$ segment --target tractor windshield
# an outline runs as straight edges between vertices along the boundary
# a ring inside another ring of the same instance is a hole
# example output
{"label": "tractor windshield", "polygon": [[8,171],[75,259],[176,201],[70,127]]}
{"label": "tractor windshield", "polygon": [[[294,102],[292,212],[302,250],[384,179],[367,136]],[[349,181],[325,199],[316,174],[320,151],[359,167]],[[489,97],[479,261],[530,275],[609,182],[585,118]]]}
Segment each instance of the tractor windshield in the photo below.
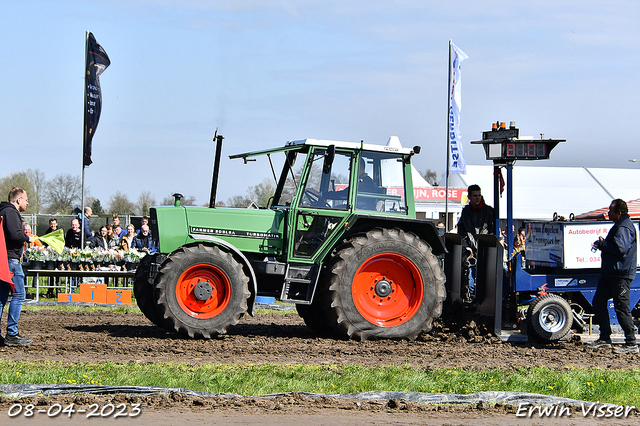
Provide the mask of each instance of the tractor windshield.
{"label": "tractor windshield", "polygon": [[[335,152],[331,164],[327,165],[325,160],[326,150],[322,149],[315,151],[310,162],[310,166],[305,185],[300,205],[304,207],[318,207],[322,208],[346,210],[348,206],[349,182],[349,173],[352,153]],[[326,167],[330,168],[324,172]]]}

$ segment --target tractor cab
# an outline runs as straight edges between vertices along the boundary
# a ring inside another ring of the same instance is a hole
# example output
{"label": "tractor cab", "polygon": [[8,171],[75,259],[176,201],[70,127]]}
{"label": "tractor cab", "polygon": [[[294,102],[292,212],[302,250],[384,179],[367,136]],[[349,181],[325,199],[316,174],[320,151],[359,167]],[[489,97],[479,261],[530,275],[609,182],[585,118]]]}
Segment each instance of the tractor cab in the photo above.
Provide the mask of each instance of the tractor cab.
{"label": "tractor cab", "polygon": [[[406,183],[406,178],[410,179],[409,159],[416,151],[405,148],[397,148],[360,143],[306,139],[288,142],[284,148],[233,155],[229,158],[247,159],[261,155],[267,155],[271,161],[271,154],[286,151],[286,159],[273,197],[269,205],[271,209],[285,211],[288,234],[294,236],[286,244],[286,258],[288,262],[317,263],[323,258],[334,239],[349,223],[349,218],[355,214],[361,215],[415,217],[415,211],[411,196],[408,204],[406,193],[407,187],[411,192],[411,183]],[[296,163],[301,166],[294,170]]]}

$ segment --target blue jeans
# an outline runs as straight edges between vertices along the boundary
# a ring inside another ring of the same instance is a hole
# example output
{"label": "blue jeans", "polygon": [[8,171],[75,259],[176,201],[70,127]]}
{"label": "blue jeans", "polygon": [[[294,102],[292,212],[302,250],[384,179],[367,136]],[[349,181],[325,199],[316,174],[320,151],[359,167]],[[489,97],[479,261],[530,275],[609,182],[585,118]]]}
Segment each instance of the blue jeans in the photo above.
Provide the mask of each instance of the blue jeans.
{"label": "blue jeans", "polygon": [[[18,334],[18,323],[23,302],[25,298],[25,278],[20,261],[17,259],[8,259],[9,270],[14,274],[12,280],[15,286],[15,290],[12,295],[12,299],[9,307],[7,323],[7,335],[14,336]],[[11,290],[9,285],[4,284],[0,284],[0,302],[2,306],[0,310],[0,315],[8,300],[8,296]]]}

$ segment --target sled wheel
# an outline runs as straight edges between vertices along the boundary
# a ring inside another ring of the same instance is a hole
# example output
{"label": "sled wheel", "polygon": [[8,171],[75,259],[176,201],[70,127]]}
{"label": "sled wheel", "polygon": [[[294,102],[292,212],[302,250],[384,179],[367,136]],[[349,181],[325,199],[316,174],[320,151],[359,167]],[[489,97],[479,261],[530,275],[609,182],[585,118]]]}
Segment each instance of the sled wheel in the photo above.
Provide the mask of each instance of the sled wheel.
{"label": "sled wheel", "polygon": [[547,294],[537,298],[530,304],[527,315],[528,327],[535,337],[545,341],[556,341],[561,339],[567,335],[571,329],[573,321],[572,311],[568,302],[560,296],[553,294]]}
{"label": "sled wheel", "polygon": [[351,237],[337,252],[329,267],[329,285],[325,305],[336,330],[341,336],[363,340],[371,337],[380,338],[402,338],[415,339],[421,331],[430,331],[433,319],[440,315],[445,294],[444,283],[445,279],[437,259],[433,254],[429,245],[414,234],[398,229],[376,228],[364,234]]}
{"label": "sled wheel", "polygon": [[162,317],[158,312],[154,294],[154,286],[153,281],[149,276],[152,264],[156,262],[157,255],[148,255],[143,257],[135,272],[133,287],[134,296],[138,307],[145,316],[154,324],[160,327],[164,327],[164,323]]}
{"label": "sled wheel", "polygon": [[158,309],[166,326],[191,337],[209,338],[214,335],[226,333],[228,326],[237,324],[247,309],[247,300],[250,294],[248,288],[249,279],[243,269],[242,265],[229,253],[218,246],[197,245],[182,247],[168,257],[162,265],[156,280],[156,286]]}

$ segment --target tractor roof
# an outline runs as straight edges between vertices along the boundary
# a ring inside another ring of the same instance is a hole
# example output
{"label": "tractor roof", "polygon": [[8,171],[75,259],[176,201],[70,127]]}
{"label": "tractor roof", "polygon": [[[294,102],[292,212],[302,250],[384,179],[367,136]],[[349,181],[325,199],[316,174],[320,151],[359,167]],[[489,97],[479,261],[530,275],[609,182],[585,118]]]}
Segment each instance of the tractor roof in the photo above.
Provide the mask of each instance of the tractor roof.
{"label": "tractor roof", "polygon": [[314,139],[303,139],[299,140],[288,141],[284,147],[275,148],[264,150],[238,154],[230,156],[231,159],[252,157],[280,152],[295,150],[307,151],[310,146],[327,147],[333,144],[336,149],[341,149],[358,150],[380,152],[390,152],[409,155],[413,154],[413,150],[409,148],[387,146],[372,144],[366,144],[362,142],[350,142],[326,140]]}

